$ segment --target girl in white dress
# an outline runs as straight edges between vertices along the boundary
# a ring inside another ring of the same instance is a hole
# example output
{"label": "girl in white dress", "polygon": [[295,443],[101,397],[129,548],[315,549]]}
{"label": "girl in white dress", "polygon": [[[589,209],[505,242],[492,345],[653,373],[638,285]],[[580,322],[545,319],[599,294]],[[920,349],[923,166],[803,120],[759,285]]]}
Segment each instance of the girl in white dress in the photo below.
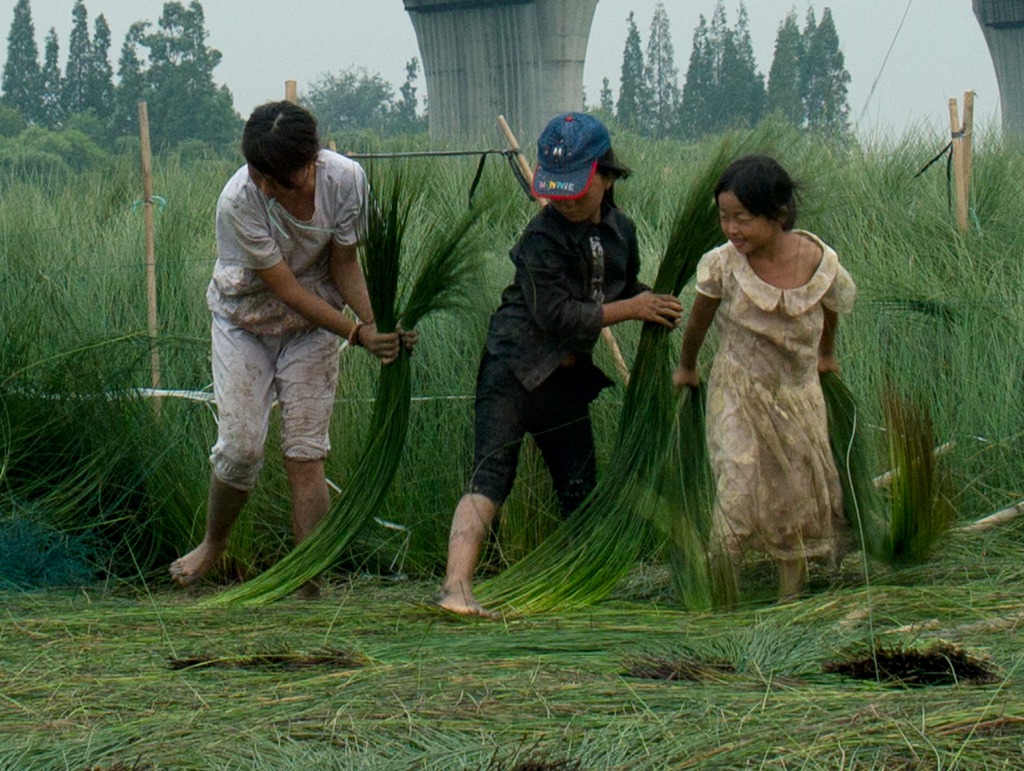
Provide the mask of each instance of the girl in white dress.
{"label": "girl in white dress", "polygon": [[841,487],[829,443],[826,412],[818,373],[839,370],[833,351],[839,314],[851,311],[857,289],[833,250],[812,233],[792,229],[796,218],[795,183],[777,162],[765,156],[747,156],[734,161],[721,176],[714,191],[722,230],[729,241],[704,255],[697,269],[696,298],[685,329],[680,362],[672,378],[676,387],[699,385],[696,357],[713,319],[716,323],[720,343],[707,384],[707,442],[716,488],[712,533],[714,557],[727,557],[736,576],[744,551],[755,550],[771,556],[779,567],[779,599],[797,596],[806,582],[806,559],[840,560],[852,541],[843,513]]}

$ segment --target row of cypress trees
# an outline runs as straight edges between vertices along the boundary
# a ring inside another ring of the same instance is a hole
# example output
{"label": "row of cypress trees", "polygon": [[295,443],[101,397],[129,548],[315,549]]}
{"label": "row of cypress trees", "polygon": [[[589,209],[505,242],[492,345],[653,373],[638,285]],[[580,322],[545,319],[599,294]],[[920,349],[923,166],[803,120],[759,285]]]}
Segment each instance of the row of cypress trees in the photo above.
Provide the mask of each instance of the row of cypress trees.
{"label": "row of cypress trees", "polygon": [[617,102],[606,77],[600,96],[600,111],[607,117],[616,117],[621,123],[650,136],[695,139],[738,127],[755,125],[769,113],[777,113],[787,124],[838,138],[850,132],[847,87],[850,81],[831,9],[825,8],[819,22],[812,6],[801,29],[794,11],[790,11],[778,27],[773,58],[767,79],[759,71],[754,56],[746,7],[741,1],[735,25],[729,26],[723,1],[719,0],[709,21],[703,14],[694,32],[688,68],[680,89],[667,12],[659,1],[652,19],[645,55],[633,12],[629,15]]}

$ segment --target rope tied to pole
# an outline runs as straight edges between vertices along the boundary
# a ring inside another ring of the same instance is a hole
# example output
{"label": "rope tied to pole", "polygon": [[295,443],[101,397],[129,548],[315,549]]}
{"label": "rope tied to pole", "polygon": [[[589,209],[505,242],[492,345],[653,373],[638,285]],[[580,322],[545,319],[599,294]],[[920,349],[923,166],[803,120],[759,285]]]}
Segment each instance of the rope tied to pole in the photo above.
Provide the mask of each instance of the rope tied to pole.
{"label": "rope tied to pole", "polygon": [[148,204],[157,204],[157,212],[162,212],[166,209],[168,204],[166,199],[158,195],[152,195],[147,199],[139,199],[133,202],[130,208],[130,213],[134,214],[141,206]]}
{"label": "rope tied to pole", "polygon": [[953,158],[953,141],[951,140],[943,149],[923,166],[914,176],[916,178],[922,176],[928,169],[942,158],[946,156],[947,206],[951,211],[953,207],[953,176],[952,172]]}
{"label": "rope tied to pole", "polygon": [[371,153],[345,152],[346,157],[358,160],[365,159],[379,159],[480,156],[477,166],[468,194],[468,207],[472,207],[475,194],[481,178],[487,157],[491,155],[500,155],[505,157],[511,168],[514,176],[528,198],[534,200],[528,181],[519,167],[517,157],[521,154],[518,149],[511,150],[485,149],[486,150],[418,151]]}

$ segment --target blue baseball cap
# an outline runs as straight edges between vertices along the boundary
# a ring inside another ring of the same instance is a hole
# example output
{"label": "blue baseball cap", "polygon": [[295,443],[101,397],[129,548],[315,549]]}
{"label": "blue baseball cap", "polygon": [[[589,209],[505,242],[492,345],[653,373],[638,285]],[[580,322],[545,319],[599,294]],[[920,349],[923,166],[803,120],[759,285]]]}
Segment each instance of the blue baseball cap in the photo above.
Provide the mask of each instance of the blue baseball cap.
{"label": "blue baseball cap", "polygon": [[612,147],[608,130],[601,121],[588,114],[576,112],[569,112],[557,116],[550,121],[538,139],[538,165],[534,173],[533,192],[538,197],[554,199],[574,199],[583,196],[589,187],[599,159]]}

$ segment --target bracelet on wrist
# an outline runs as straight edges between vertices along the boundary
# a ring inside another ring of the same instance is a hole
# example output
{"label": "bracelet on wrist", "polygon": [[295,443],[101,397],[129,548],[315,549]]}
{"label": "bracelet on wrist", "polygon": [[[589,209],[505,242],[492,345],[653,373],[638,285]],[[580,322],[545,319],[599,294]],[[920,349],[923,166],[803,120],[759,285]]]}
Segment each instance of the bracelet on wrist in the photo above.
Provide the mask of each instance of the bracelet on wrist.
{"label": "bracelet on wrist", "polygon": [[358,347],[362,345],[359,339],[359,332],[364,325],[363,321],[357,321],[350,332],[347,338],[347,341],[350,346]]}

